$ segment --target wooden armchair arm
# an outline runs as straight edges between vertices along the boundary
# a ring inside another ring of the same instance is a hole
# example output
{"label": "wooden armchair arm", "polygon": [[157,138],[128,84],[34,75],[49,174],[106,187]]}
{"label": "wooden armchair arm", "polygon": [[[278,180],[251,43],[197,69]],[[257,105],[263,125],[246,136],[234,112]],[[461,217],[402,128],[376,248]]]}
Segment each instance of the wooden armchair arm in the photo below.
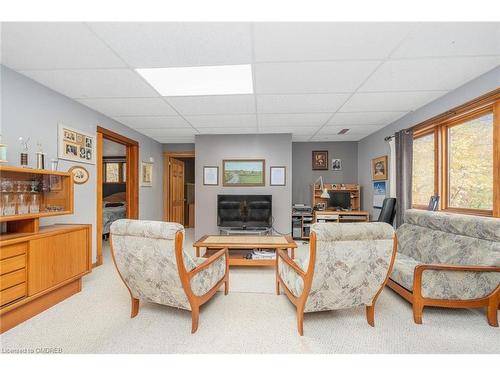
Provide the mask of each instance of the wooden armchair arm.
{"label": "wooden armchair arm", "polygon": [[[280,258],[288,265],[297,273],[304,279],[306,274],[288,255],[288,254],[285,250],[281,249],[280,249],[276,251],[276,256]],[[279,272],[278,268],[275,272]]]}
{"label": "wooden armchair arm", "polygon": [[225,248],[218,251],[206,259],[204,262],[197,266],[195,268],[188,272],[188,276],[190,280],[191,279],[198,273],[204,270],[220,258],[225,255],[226,268],[229,261],[229,259],[228,248]]}
{"label": "wooden armchair arm", "polygon": [[416,266],[414,271],[413,288],[413,292],[421,295],[422,276],[424,271],[429,270],[456,271],[477,272],[500,272],[500,267],[496,266],[478,266],[460,265],[438,264],[421,264]]}

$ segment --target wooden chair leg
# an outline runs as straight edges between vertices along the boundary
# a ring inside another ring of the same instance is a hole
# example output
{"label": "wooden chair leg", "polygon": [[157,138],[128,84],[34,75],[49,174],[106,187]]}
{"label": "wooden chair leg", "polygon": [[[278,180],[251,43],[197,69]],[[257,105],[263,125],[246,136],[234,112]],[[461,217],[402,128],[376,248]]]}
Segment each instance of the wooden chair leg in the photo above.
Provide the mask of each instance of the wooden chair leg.
{"label": "wooden chair leg", "polygon": [[488,301],[487,312],[487,316],[488,322],[490,326],[497,327],[499,326],[498,321],[498,313],[497,315],[499,305],[498,303],[498,299],[494,297],[490,297]]}
{"label": "wooden chair leg", "polygon": [[199,306],[197,306],[192,308],[192,334],[193,334],[197,331],[198,327],[199,319]]}
{"label": "wooden chair leg", "polygon": [[131,318],[133,318],[138,315],[139,309],[139,299],[138,299],[131,297]]}
{"label": "wooden chair leg", "polygon": [[224,283],[224,294],[227,295],[228,295],[229,291],[229,279],[226,275],[226,279]]}
{"label": "wooden chair leg", "polygon": [[303,308],[297,308],[297,324],[298,332],[300,336],[303,336],[303,328],[304,312]]}
{"label": "wooden chair leg", "polygon": [[422,319],[423,309],[424,307],[422,303],[414,301],[413,304],[413,314],[414,320],[416,324],[422,324]]}
{"label": "wooden chair leg", "polygon": [[276,277],[276,294],[279,295],[280,295],[280,285],[278,277]]}
{"label": "wooden chair leg", "polygon": [[375,323],[374,325],[374,305],[370,306],[366,306],[366,313],[367,321],[370,326],[374,327]]}

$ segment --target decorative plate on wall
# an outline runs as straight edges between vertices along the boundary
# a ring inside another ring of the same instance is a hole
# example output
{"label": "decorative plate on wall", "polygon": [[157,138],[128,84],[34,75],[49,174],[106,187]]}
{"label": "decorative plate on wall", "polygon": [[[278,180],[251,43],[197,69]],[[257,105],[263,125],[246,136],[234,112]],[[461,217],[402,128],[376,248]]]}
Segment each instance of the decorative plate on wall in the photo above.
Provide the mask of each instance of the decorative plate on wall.
{"label": "decorative plate on wall", "polygon": [[89,172],[82,166],[75,166],[71,168],[70,167],[69,172],[73,174],[73,179],[74,183],[79,184],[83,184],[87,182],[89,178]]}

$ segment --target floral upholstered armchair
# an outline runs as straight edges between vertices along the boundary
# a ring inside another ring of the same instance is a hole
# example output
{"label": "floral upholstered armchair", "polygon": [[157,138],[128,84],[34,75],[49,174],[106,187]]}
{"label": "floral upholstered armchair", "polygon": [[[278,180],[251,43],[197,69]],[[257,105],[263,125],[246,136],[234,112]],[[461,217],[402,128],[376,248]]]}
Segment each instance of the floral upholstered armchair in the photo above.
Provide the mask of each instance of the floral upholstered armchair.
{"label": "floral upholstered armchair", "polygon": [[202,258],[192,257],[183,250],[184,229],[182,225],[175,223],[122,219],[114,222],[111,226],[111,251],[114,263],[122,280],[130,292],[132,303],[131,318],[135,317],[138,313],[140,300],[161,304],[192,311],[192,333],[197,332],[200,306],[209,300],[224,283],[226,295],[229,287],[228,258],[227,249],[222,249],[208,258]]}
{"label": "floral upholstered armchair", "polygon": [[410,209],[404,213],[404,223],[397,229],[398,243],[398,250],[393,270],[388,285],[390,287],[413,305],[414,322],[421,325],[424,306],[436,306],[452,308],[471,308],[486,307],[488,321],[491,326],[498,326],[498,310],[500,302],[500,219],[494,218]]}
{"label": "floral upholstered armchair", "polygon": [[276,259],[276,290],[279,295],[281,284],[286,294],[297,309],[298,334],[303,335],[303,321],[304,313],[366,306],[367,322],[374,327],[374,309],[375,303],[390,274],[396,252],[396,241],[393,227],[385,223],[316,223],[311,226],[310,250],[307,258],[291,259],[284,250],[279,250]]}

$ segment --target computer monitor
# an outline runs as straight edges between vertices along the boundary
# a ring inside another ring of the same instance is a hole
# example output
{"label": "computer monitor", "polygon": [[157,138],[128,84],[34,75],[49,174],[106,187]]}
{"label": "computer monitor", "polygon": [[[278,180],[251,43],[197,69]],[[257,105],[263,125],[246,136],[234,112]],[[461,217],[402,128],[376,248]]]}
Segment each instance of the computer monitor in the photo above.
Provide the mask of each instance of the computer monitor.
{"label": "computer monitor", "polygon": [[328,206],[330,208],[343,209],[347,210],[351,208],[351,196],[349,192],[329,191],[330,196]]}

